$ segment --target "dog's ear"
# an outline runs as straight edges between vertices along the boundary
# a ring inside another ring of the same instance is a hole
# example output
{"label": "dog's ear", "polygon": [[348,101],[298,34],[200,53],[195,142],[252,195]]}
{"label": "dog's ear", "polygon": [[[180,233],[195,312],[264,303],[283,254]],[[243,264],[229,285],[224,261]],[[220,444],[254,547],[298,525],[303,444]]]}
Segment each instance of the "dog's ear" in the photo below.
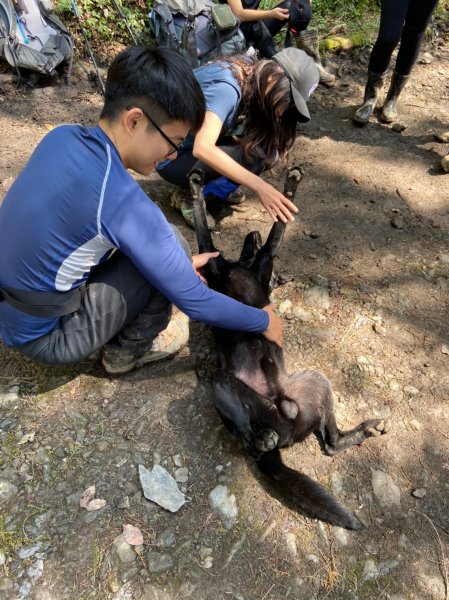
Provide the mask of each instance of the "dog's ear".
{"label": "dog's ear", "polygon": [[262,239],[260,234],[257,230],[248,234],[245,238],[241,254],[238,262],[240,267],[246,268],[250,268],[254,261],[256,255],[262,246]]}
{"label": "dog's ear", "polygon": [[257,253],[252,268],[256,275],[264,290],[268,291],[270,286],[270,282],[273,270],[273,262],[284,236],[286,225],[280,221],[273,224],[266,242]]}

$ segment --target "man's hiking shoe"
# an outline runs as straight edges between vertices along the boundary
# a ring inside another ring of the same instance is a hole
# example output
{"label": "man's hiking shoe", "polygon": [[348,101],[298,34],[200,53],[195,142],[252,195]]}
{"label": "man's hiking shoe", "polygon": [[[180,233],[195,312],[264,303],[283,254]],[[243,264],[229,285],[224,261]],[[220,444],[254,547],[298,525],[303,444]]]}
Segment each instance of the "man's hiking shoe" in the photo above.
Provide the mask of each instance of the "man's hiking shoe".
{"label": "man's hiking shoe", "polygon": [[123,348],[116,344],[107,344],[104,348],[102,362],[106,371],[111,374],[123,374],[149,363],[173,357],[178,352],[187,344],[189,337],[188,317],[180,312],[175,314],[170,321],[166,329],[161,332],[154,340],[150,349],[140,356],[136,357],[128,350]]}
{"label": "man's hiking shoe", "polygon": [[[194,228],[193,201],[189,193],[182,189],[178,189],[171,195],[170,202],[171,206],[176,210],[180,211],[185,221],[190,227]],[[207,227],[212,230],[215,226],[215,221],[211,215],[206,210]]]}

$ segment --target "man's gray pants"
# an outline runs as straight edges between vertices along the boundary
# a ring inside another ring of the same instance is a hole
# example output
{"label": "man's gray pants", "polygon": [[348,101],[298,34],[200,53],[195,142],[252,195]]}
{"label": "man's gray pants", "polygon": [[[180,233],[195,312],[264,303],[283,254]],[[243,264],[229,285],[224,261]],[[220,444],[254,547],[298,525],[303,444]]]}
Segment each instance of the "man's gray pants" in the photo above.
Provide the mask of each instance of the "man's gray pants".
{"label": "man's gray pants", "polygon": [[[137,358],[150,348],[155,337],[166,328],[171,317],[172,305],[153,285],[146,280],[127,257],[117,250],[110,259],[94,268],[89,278],[78,310],[72,314],[61,317],[57,326],[49,333],[17,348],[22,354],[41,363],[57,366],[77,362],[87,357],[109,342],[129,352]],[[191,258],[189,246],[178,230],[172,227],[187,255]]]}

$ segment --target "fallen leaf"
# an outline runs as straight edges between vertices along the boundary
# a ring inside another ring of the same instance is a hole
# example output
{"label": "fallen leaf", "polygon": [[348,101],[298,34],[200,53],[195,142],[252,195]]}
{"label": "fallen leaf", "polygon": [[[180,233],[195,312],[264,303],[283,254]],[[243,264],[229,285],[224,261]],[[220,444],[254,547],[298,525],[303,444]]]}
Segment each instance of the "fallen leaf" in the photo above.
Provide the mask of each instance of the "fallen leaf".
{"label": "fallen leaf", "polygon": [[129,524],[123,524],[123,539],[130,545],[143,545],[143,536],[139,528]]}
{"label": "fallen leaf", "polygon": [[99,510],[105,506],[106,506],[106,500],[102,499],[95,499],[90,501],[86,507],[85,507],[87,511],[91,512]]}
{"label": "fallen leaf", "polygon": [[80,507],[87,508],[87,506],[94,497],[95,495],[95,485],[92,485],[85,490],[82,495],[79,503]]}
{"label": "fallen leaf", "polygon": [[48,123],[44,123],[44,126],[46,130],[51,131],[56,127],[53,125]]}
{"label": "fallen leaf", "polygon": [[18,442],[18,445],[22,445],[28,442],[32,442],[34,439],[36,433],[35,431],[24,435]]}

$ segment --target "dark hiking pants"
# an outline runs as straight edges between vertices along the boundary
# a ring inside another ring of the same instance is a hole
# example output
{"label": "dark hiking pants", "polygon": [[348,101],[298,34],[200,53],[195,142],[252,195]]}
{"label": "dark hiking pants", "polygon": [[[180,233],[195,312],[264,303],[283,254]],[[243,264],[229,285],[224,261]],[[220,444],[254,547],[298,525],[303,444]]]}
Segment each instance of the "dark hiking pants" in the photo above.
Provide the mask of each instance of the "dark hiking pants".
{"label": "dark hiking pants", "polygon": [[[204,182],[206,183],[221,176],[222,175],[210,167],[193,156],[192,150],[179,152],[175,160],[168,161],[166,166],[162,169],[158,170],[158,174],[168,182],[183,188],[188,188],[188,177],[191,171],[197,169],[201,169],[204,174]],[[244,157],[243,150],[239,144],[226,143],[229,138],[223,138],[223,140],[218,140],[217,146],[247,170],[259,175],[263,172],[263,164],[260,160],[252,162]]]}
{"label": "dark hiking pants", "polygon": [[[146,280],[127,257],[117,250],[110,259],[94,268],[88,280],[80,307],[76,312],[61,318],[57,327],[47,334],[18,348],[26,356],[44,364],[58,366],[80,361],[111,341],[138,356],[150,348],[155,337],[166,328],[171,317],[172,305],[153,285]],[[191,257],[190,250],[186,241],[177,230],[173,228],[187,255]]]}
{"label": "dark hiking pants", "polygon": [[437,5],[439,0],[382,0],[380,25],[378,36],[370,57],[369,69],[376,74],[384,74],[388,68],[393,51],[400,41],[400,48],[398,52],[395,69],[397,73],[403,76],[409,75],[417,59],[426,28]]}

